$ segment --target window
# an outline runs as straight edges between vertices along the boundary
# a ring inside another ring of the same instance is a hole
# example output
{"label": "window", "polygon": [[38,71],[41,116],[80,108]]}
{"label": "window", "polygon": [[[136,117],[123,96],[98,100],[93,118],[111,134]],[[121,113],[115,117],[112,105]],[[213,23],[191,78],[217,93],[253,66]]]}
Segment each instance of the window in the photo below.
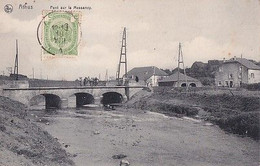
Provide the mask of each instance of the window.
{"label": "window", "polygon": [[219,80],[218,85],[221,86],[222,84],[221,80],[220,82]]}
{"label": "window", "polygon": [[239,67],[239,72],[242,72],[242,66]]}
{"label": "window", "polygon": [[228,86],[229,88],[229,82],[227,81],[225,81],[225,86]]}
{"label": "window", "polygon": [[230,85],[229,83],[230,87],[233,87],[233,81],[230,81]]}
{"label": "window", "polygon": [[251,78],[254,78],[254,73],[251,73]]}
{"label": "window", "polygon": [[182,87],[186,87],[186,83],[182,83],[181,86]]}
{"label": "window", "polygon": [[191,83],[190,86],[191,87],[196,87],[196,84],[195,83]]}
{"label": "window", "polygon": [[229,74],[229,78],[233,78],[233,74]]}
{"label": "window", "polygon": [[238,78],[242,78],[242,73],[239,73],[238,76]]}

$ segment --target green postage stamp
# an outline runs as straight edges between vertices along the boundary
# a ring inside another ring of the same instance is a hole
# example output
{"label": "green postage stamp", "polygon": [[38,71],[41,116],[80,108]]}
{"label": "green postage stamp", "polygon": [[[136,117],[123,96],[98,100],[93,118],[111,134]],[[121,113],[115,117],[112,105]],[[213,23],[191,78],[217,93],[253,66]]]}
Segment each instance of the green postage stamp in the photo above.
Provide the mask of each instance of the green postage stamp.
{"label": "green postage stamp", "polygon": [[78,55],[78,47],[80,39],[80,13],[78,12],[70,12],[58,11],[60,12],[54,11],[44,11],[43,13],[44,15],[42,25],[43,23],[42,37],[43,59],[49,58],[62,57],[74,57]]}

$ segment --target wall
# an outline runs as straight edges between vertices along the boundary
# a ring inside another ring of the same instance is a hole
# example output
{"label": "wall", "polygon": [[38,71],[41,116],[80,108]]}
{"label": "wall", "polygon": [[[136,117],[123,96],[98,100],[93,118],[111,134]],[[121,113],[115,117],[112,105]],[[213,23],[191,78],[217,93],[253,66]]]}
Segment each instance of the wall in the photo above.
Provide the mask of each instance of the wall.
{"label": "wall", "polygon": [[36,79],[32,80],[29,80],[29,86],[32,87],[63,87],[76,86],[80,86],[80,82],[78,81],[66,81],[58,80],[60,81],[56,80],[41,80]]}
{"label": "wall", "polygon": [[[236,63],[225,63],[220,66],[220,67],[219,66],[220,70],[216,72],[215,78],[215,82],[216,86],[229,86],[232,84],[230,84],[231,80],[233,82],[233,86],[231,87],[238,87],[240,86],[240,82],[248,84],[248,72],[246,67],[241,65],[242,64]],[[232,74],[232,78],[231,79],[230,74]],[[226,81],[228,81],[228,85],[226,83]],[[218,83],[221,82],[221,84]],[[241,66],[241,71],[240,69]]]}
{"label": "wall", "polygon": [[168,76],[154,76],[154,75],[150,77],[147,81],[147,83],[150,83],[152,87],[153,86],[158,86],[158,80],[162,80],[164,78]]}
{"label": "wall", "polygon": [[0,80],[0,89],[7,88],[27,88],[29,87],[29,83],[28,80]]}
{"label": "wall", "polygon": [[[196,87],[202,87],[202,83],[199,81],[187,81],[187,83],[189,86],[190,87],[191,87],[190,84],[195,83],[196,85]],[[180,81],[179,84],[179,86],[180,88],[183,83],[186,84],[186,81]],[[173,86],[176,87],[178,87],[178,83],[176,82],[174,82]]]}
{"label": "wall", "polygon": [[[260,81],[260,70],[255,70],[249,69],[248,72],[248,84],[259,83]],[[252,78],[252,72],[254,76]]]}

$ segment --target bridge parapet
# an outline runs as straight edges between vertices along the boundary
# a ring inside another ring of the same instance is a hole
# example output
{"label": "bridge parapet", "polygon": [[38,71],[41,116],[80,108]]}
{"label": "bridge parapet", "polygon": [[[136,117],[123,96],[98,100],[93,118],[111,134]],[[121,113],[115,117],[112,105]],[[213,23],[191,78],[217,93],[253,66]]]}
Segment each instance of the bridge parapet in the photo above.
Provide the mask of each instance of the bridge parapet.
{"label": "bridge parapet", "polygon": [[[57,95],[60,99],[61,104],[53,104],[56,105],[60,105],[64,107],[67,107],[69,102],[68,101],[71,96],[75,96],[76,94],[83,93],[92,95],[95,100],[100,102],[103,95],[104,94],[110,92],[121,94],[124,99],[128,99],[138,91],[142,90],[145,86],[86,86],[76,87],[72,86],[74,87],[36,87],[8,88],[4,88],[3,91],[3,95],[10,98],[14,100],[20,101],[28,106],[30,105],[30,101],[33,97],[41,95],[48,96],[56,96],[54,101],[57,101]],[[49,104],[51,100],[52,99],[48,99]]]}

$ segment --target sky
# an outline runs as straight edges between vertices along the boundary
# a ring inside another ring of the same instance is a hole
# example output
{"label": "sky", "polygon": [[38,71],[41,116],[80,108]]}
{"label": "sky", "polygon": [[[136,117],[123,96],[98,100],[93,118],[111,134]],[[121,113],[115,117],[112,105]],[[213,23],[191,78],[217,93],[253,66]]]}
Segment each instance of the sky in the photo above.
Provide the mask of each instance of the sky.
{"label": "sky", "polygon": [[[213,59],[220,60],[224,58],[228,59],[235,56],[260,61],[260,1],[256,0],[173,0],[99,0],[29,0],[25,1],[21,0],[1,0],[0,5],[0,73],[7,75],[7,67],[14,67],[15,55],[15,40],[18,39],[19,47],[19,73],[24,74],[32,79],[34,69],[34,78],[53,79],[74,80],[78,78],[87,76],[104,78],[107,70],[109,76],[115,77],[119,61],[123,28],[126,27],[127,33],[127,51],[128,71],[134,67],[155,66],[165,69],[174,69],[178,64],[178,43],[181,42],[183,53],[185,66],[189,67],[196,61],[206,62]],[[42,50],[37,40],[37,27],[43,17],[42,12],[45,10],[50,10],[52,6],[65,7],[69,6],[90,7],[91,9],[81,9],[73,11],[81,12],[81,24],[80,28],[82,33],[81,39],[78,48],[79,53],[77,57],[71,58],[55,58],[42,60]],[[10,4],[14,7],[12,13],[5,13],[4,8],[5,4]],[[23,5],[27,2],[26,6],[32,6],[32,9],[19,9],[19,5]]]}

